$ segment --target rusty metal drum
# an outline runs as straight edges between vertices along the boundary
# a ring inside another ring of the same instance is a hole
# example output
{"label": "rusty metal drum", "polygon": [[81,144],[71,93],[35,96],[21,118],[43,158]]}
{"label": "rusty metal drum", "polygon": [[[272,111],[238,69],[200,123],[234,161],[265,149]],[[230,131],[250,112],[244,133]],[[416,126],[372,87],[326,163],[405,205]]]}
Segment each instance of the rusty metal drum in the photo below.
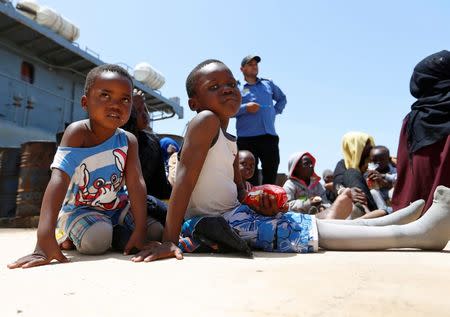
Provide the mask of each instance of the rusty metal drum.
{"label": "rusty metal drum", "polygon": [[0,147],[0,218],[11,217],[15,216],[16,200],[16,194],[18,183],[18,178],[20,162],[20,157],[21,149],[18,147]]}
{"label": "rusty metal drum", "polygon": [[17,191],[16,208],[16,216],[21,217],[39,215],[43,196],[51,175],[50,166],[53,160],[54,155],[56,151],[56,143],[49,141],[32,141],[21,144],[20,168]]}

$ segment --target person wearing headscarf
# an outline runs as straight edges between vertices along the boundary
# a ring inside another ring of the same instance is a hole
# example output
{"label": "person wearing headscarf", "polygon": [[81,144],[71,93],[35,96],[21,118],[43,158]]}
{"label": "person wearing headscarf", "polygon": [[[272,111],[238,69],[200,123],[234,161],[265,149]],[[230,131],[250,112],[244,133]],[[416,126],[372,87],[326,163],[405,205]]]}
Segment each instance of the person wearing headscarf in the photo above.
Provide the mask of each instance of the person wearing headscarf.
{"label": "person wearing headscarf", "polygon": [[169,137],[162,137],[159,142],[162,152],[164,162],[166,171],[166,175],[169,175],[169,158],[170,158],[172,154],[179,152],[180,148],[180,147],[177,142],[173,139]]}
{"label": "person wearing headscarf", "polygon": [[370,151],[375,144],[373,137],[363,132],[348,132],[343,136],[342,143],[342,151],[344,158],[337,163],[334,172],[334,180],[333,180],[336,192],[339,194],[343,188],[353,188],[353,201],[362,205],[366,205],[370,211],[378,209],[375,202],[366,183],[364,176],[368,166]]}
{"label": "person wearing headscarf", "polygon": [[415,200],[422,199],[426,201],[424,212],[430,207],[433,201],[433,193],[438,185],[450,186],[450,57],[450,51],[443,50],[426,57],[415,66],[410,82],[410,93],[418,100],[411,105],[411,110],[404,119],[401,130],[397,155],[397,182],[393,192],[392,205],[394,211],[403,208]]}
{"label": "person wearing headscarf", "polygon": [[314,207],[315,213],[330,206],[331,205],[326,195],[325,189],[320,182],[321,178],[314,171],[316,160],[309,152],[297,152],[292,154],[288,162],[288,178],[283,186],[287,194],[289,210],[298,211],[304,213],[311,213],[311,208]]}

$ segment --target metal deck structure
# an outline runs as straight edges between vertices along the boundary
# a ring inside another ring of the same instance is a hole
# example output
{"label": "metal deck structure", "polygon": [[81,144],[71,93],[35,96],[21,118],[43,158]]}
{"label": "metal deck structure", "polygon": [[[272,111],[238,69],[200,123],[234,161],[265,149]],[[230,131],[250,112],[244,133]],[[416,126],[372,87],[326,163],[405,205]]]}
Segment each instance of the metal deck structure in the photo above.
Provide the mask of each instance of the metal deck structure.
{"label": "metal deck structure", "polygon": [[[91,51],[87,48],[85,50],[81,49],[77,43],[69,41],[45,26],[41,25],[18,12],[9,2],[3,3],[0,2],[0,46],[3,46],[9,50],[19,52],[26,55],[30,60],[45,64],[50,69],[69,71],[80,76],[85,77],[90,69],[104,63],[95,52]],[[179,119],[183,118],[183,108],[173,100],[169,100],[153,89],[134,79],[134,87],[144,92],[147,108],[151,115],[151,120],[155,121],[173,117],[177,115]]]}

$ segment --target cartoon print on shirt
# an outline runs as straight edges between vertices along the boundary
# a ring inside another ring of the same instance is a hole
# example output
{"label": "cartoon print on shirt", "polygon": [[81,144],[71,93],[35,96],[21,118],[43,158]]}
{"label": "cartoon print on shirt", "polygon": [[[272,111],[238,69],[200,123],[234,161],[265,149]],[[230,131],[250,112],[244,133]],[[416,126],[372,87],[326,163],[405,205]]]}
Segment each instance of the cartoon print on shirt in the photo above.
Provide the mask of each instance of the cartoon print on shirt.
{"label": "cartoon print on shirt", "polygon": [[81,184],[79,186],[75,201],[75,206],[90,206],[100,208],[104,210],[113,210],[117,208],[124,208],[126,201],[121,200],[117,193],[122,185],[123,176],[126,160],[126,153],[120,149],[116,149],[112,151],[115,158],[115,164],[120,173],[119,174],[113,173],[110,177],[109,181],[99,177],[92,181],[92,185],[89,187],[90,177],[90,173],[86,166],[84,163],[80,166],[83,177]]}

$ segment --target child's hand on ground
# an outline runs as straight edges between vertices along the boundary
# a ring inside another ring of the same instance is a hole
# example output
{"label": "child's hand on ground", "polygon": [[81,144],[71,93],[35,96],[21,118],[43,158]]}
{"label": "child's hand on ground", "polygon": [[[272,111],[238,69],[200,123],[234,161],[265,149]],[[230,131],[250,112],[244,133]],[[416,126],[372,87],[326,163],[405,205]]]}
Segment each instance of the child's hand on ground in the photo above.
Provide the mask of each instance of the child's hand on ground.
{"label": "child's hand on ground", "polygon": [[174,257],[179,260],[183,259],[183,254],[181,250],[174,243],[170,242],[166,242],[162,243],[154,241],[152,241],[144,247],[144,249],[130,259],[134,262],[148,262],[160,259],[169,258]]}
{"label": "child's hand on ground", "polygon": [[277,206],[277,198],[272,195],[270,195],[266,193],[261,193],[261,195],[259,201],[259,206],[254,210],[261,214],[265,216],[272,216],[276,215],[280,211]]}
{"label": "child's hand on ground", "polygon": [[20,258],[14,262],[7,265],[7,267],[11,269],[20,268],[29,268],[37,266],[45,265],[49,263],[54,259],[62,263],[69,261],[62,253],[58,244],[54,236],[50,237],[44,237],[39,239],[34,252],[26,256]]}
{"label": "child's hand on ground", "polygon": [[260,106],[258,103],[252,102],[250,102],[246,104],[246,111],[250,113],[255,113],[259,110]]}
{"label": "child's hand on ground", "polygon": [[143,230],[134,230],[124,249],[124,255],[126,255],[130,254],[131,250],[134,248],[141,250],[144,248],[146,236],[146,232]]}

